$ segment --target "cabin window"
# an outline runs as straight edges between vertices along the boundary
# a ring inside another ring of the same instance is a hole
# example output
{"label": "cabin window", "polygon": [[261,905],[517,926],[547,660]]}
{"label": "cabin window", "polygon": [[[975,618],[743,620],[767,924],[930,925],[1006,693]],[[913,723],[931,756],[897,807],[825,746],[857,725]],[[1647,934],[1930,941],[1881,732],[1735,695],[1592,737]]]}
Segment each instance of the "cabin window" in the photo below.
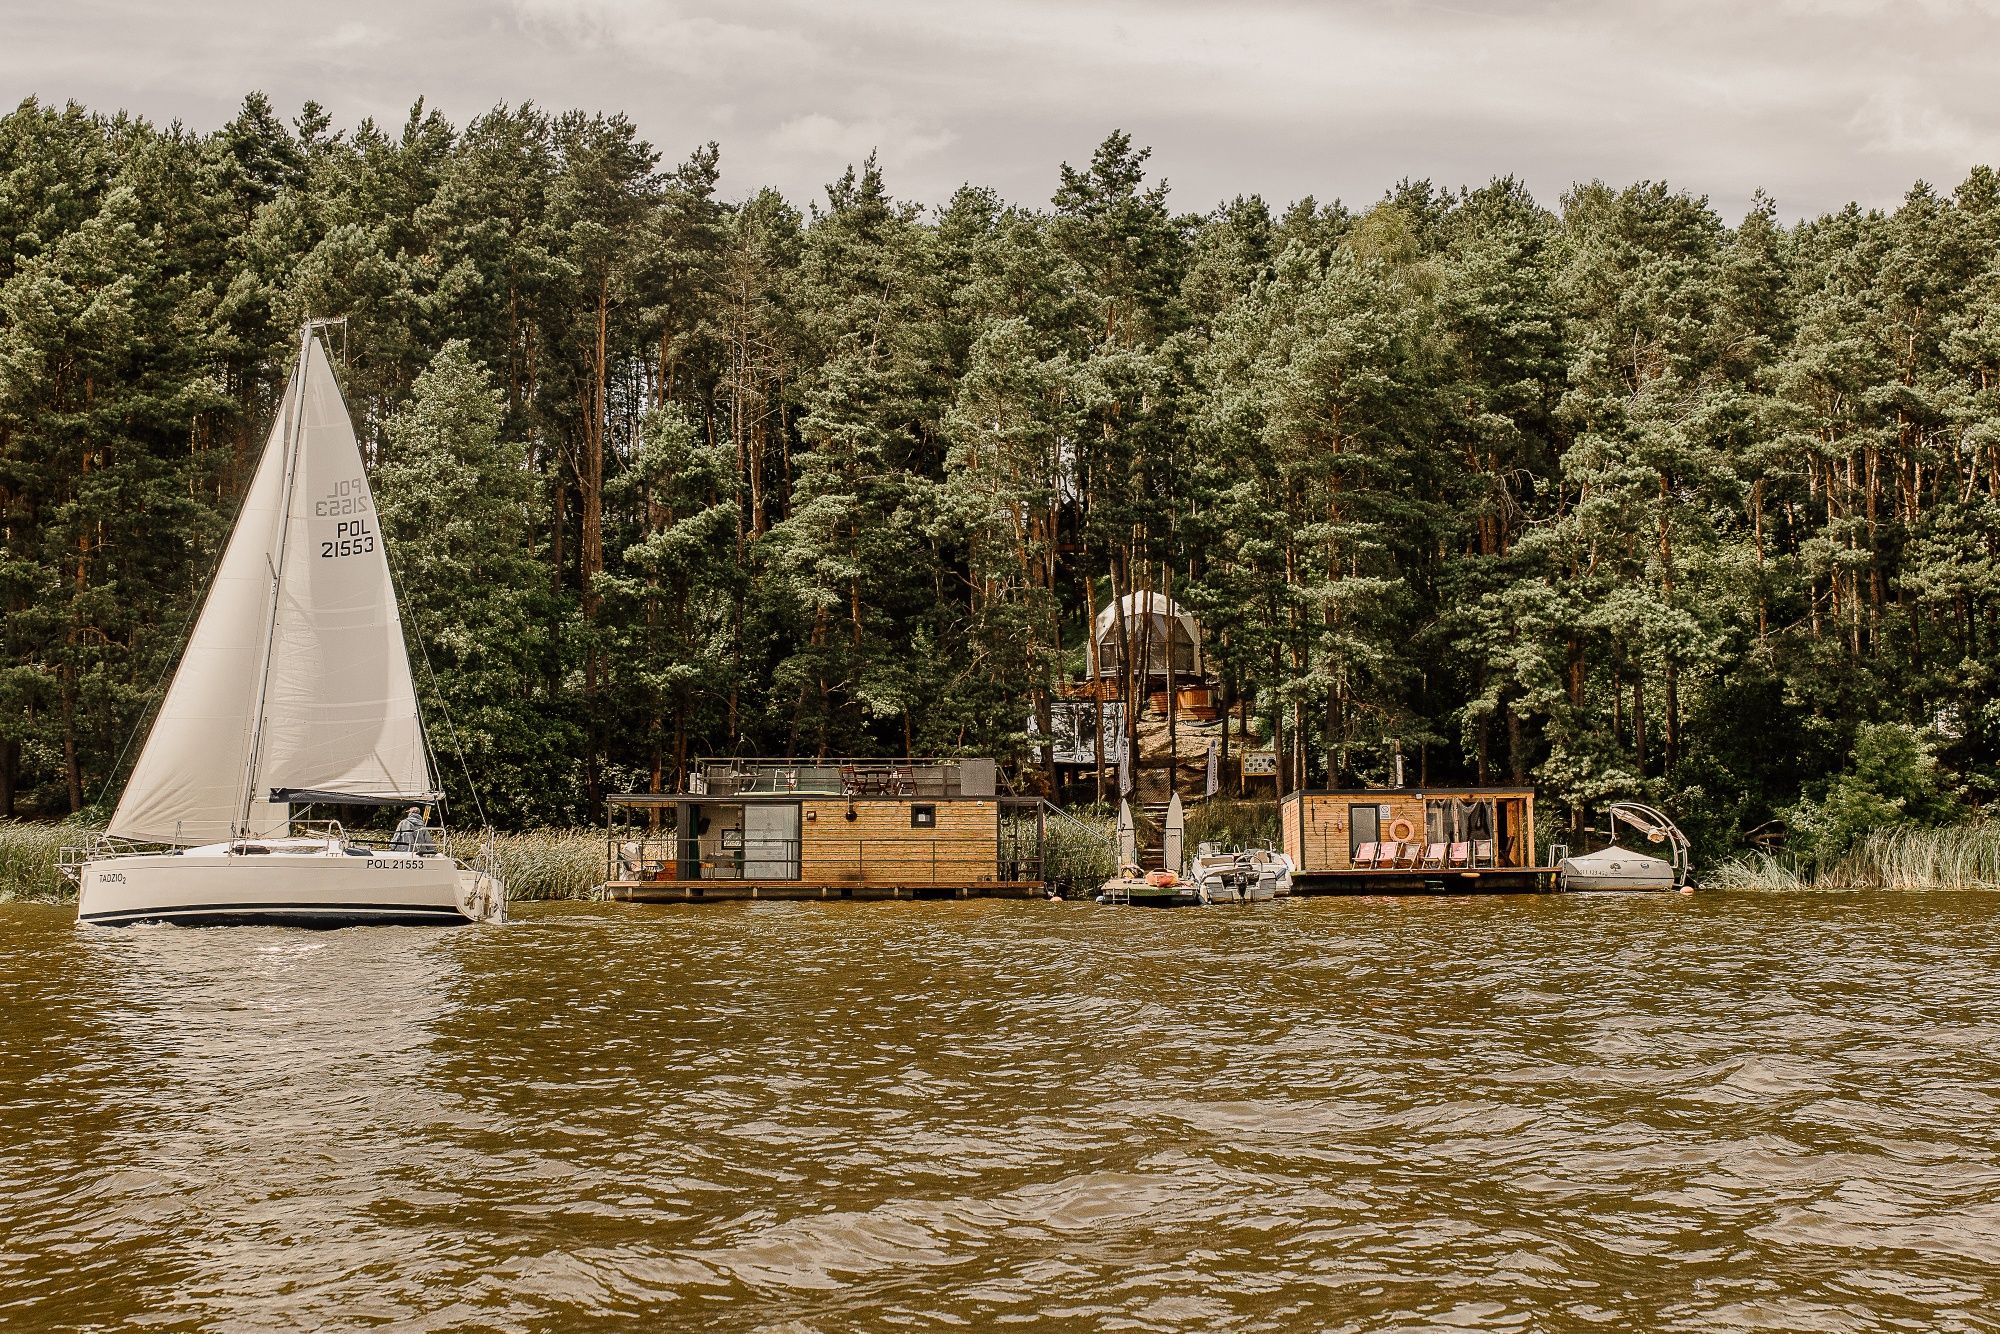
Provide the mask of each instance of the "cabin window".
{"label": "cabin window", "polygon": [[1491,842],[1495,839],[1495,809],[1492,800],[1447,798],[1426,801],[1426,833],[1428,842],[1445,844]]}
{"label": "cabin window", "polygon": [[912,804],[910,811],[911,828],[934,828],[936,824],[936,806],[931,804]]}
{"label": "cabin window", "polygon": [[1380,842],[1380,808],[1374,804],[1364,805],[1353,805],[1349,806],[1350,850],[1350,863],[1358,856],[1360,847],[1364,844]]}

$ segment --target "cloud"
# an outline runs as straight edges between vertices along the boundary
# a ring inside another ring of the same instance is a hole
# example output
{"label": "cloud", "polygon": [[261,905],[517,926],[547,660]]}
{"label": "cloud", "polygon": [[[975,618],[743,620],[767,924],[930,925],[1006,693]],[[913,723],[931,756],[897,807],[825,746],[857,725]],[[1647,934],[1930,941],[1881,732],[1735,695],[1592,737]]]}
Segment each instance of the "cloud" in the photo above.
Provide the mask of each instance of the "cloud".
{"label": "cloud", "polygon": [[375,49],[387,46],[393,39],[389,32],[365,23],[350,21],[341,24],[330,33],[316,40],[315,45],[323,51],[342,51]]}
{"label": "cloud", "polygon": [[775,150],[792,155],[829,160],[843,157],[854,162],[885,146],[892,146],[901,157],[929,157],[950,145],[955,137],[950,131],[920,128],[914,121],[897,118],[869,118],[846,121],[815,111],[783,122],[767,138],[766,143]]}
{"label": "cloud", "polygon": [[1992,25],[2000,0],[1654,0],[1642,5],[1580,0],[1012,0],[943,4],[928,0],[570,0],[345,0],[337,20],[257,0],[72,0],[23,12],[0,53],[0,78],[12,90],[213,126],[253,87],[290,106],[314,97],[342,120],[398,119],[419,94],[460,122],[501,101],[626,112],[669,159],[712,137],[722,142],[724,191],[740,198],[769,183],[803,203],[873,147],[896,194],[939,204],[967,180],[1029,205],[1048,200],[1060,161],[1078,162],[1114,127],[1151,146],[1180,206],[1197,210],[1239,193],[1368,201],[1405,176],[1469,185],[1512,173],[1550,201],[1576,180],[1666,179],[1738,212],[1762,186],[1791,217],[1859,201],[1893,204],[1917,177],[1952,183],[2000,143]]}
{"label": "cloud", "polygon": [[1899,159],[1977,161],[1981,154],[1992,156],[1997,145],[1989,128],[1985,134],[1917,87],[1886,88],[1870,94],[1848,122],[1864,151]]}

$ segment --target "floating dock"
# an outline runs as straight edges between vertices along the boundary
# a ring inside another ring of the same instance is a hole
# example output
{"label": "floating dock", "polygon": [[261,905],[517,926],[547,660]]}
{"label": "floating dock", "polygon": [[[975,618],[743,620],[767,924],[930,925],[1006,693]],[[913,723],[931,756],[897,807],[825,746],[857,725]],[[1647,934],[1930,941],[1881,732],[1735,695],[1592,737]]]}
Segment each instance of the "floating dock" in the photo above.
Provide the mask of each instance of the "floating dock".
{"label": "floating dock", "polygon": [[1452,895],[1552,893],[1560,891],[1559,875],[1556,867],[1502,867],[1469,869],[1363,869],[1299,872],[1293,874],[1294,895]]}
{"label": "floating dock", "polygon": [[954,886],[924,882],[847,884],[813,883],[785,880],[707,880],[698,882],[655,880],[607,882],[603,897],[613,901],[653,904],[765,900],[784,901],[817,901],[958,900],[979,898],[1040,899],[1047,897],[1044,881],[996,881]]}

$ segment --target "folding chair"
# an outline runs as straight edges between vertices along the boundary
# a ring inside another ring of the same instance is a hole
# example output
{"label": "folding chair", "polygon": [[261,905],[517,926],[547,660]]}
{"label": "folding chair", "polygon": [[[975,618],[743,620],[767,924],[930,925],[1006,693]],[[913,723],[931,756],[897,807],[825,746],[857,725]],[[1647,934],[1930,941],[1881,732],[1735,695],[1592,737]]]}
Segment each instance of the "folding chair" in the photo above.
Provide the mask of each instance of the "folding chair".
{"label": "folding chair", "polygon": [[1357,869],[1373,869],[1376,865],[1382,846],[1377,842],[1367,842],[1359,845],[1354,855],[1353,864]]}
{"label": "folding chair", "polygon": [[1470,857],[1470,843],[1463,841],[1450,843],[1447,864],[1450,868],[1461,869],[1468,867]]}

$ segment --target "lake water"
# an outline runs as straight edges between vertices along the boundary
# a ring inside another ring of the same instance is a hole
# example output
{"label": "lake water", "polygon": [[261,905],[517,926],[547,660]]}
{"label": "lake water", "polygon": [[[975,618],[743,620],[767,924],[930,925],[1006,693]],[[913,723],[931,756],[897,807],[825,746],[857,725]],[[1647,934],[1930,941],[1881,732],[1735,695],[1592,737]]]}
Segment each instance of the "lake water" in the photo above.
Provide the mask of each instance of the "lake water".
{"label": "lake water", "polygon": [[1067,1329],[1996,1329],[2000,1301],[2000,894],[1963,893],[1308,901],[1183,913],[1013,902],[530,907],[501,929],[77,931],[64,908],[0,906],[0,1329],[407,1329],[420,1330],[1042,1328]]}

